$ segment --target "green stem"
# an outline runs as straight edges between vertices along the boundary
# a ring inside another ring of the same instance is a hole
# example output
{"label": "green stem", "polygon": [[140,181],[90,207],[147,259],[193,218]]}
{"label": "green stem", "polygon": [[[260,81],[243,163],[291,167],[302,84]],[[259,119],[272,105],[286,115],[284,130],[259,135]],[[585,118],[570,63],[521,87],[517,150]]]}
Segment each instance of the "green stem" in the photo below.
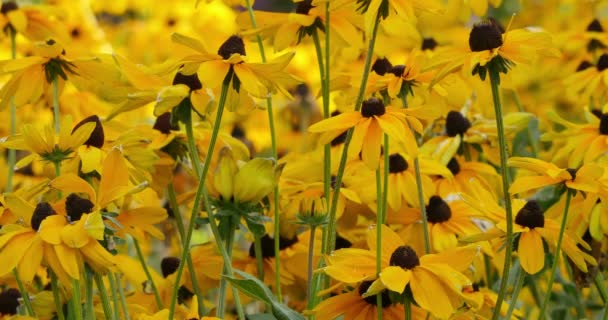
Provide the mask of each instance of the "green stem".
{"label": "green stem", "polygon": [[55,133],[59,135],[60,129],[60,114],[59,93],[59,81],[57,77],[56,76],[52,82],[53,104],[54,119],[55,129]]}
{"label": "green stem", "polygon": [[158,289],[153,279],[146,262],[142,251],[137,239],[135,237],[131,237],[136,250],[138,258],[144,270],[144,272],[151,287],[155,298],[158,310],[164,309],[162,302]]}
{"label": "green stem", "polygon": [[[219,300],[217,307],[217,311],[218,317],[223,318],[225,312],[225,308],[226,298],[225,300],[228,282],[224,276],[220,281],[219,296]],[[228,233],[225,237],[225,247],[229,257],[232,258],[232,252],[235,234],[236,229],[236,225],[231,221],[228,227]],[[227,218],[232,220],[232,217]]]}
{"label": "green stem", "polygon": [[[345,140],[341,157],[335,181],[334,191],[332,196],[327,229],[328,233],[327,240],[323,247],[323,253],[328,254],[335,248],[336,234],[336,217],[337,207],[343,175],[346,165],[349,145],[352,139],[354,128],[349,129]],[[365,94],[367,82],[370,73],[371,61],[373,55],[377,33],[380,21],[380,15],[377,15],[368,47],[365,60],[360,87],[355,103],[355,111],[359,111],[361,107]]]}
{"label": "green stem", "polygon": [[[279,257],[280,247],[280,239],[279,235],[280,231],[280,225],[279,221],[280,217],[279,204],[279,189],[278,184],[273,188],[274,214],[274,245],[275,257]],[[270,96],[266,99],[267,105],[267,110],[271,141],[271,149],[273,158],[278,162],[278,156],[275,126],[272,103],[272,96]],[[275,259],[275,277],[276,295],[279,302],[282,302],[280,269],[280,259]],[[253,29],[257,28],[257,24],[254,12],[250,0],[246,0],[246,5]],[[267,62],[263,42],[261,36],[258,34],[256,38],[263,64]]]}
{"label": "green stem", "polygon": [[[381,231],[383,215],[383,207],[382,200],[383,196],[382,191],[382,174],[379,167],[376,170],[376,183],[377,205],[376,238],[376,273],[378,277],[382,270],[382,233]],[[382,310],[382,294],[376,294],[376,305],[381,307],[377,307],[377,319],[383,319]],[[386,156],[386,150],[385,152],[385,158]]]}
{"label": "green stem", "polygon": [[15,280],[17,283],[19,291],[20,291],[23,302],[26,308],[27,314],[32,317],[35,317],[36,315],[33,309],[29,295],[29,294],[20,278],[17,268],[15,268],[14,270],[13,268],[13,273]]}
{"label": "green stem", "polygon": [[[428,218],[426,210],[426,205],[424,192],[423,188],[421,170],[420,172],[419,156],[417,155],[414,159],[414,167],[418,199],[422,220],[423,231],[425,252],[427,254],[431,253],[430,236],[429,231]],[[404,108],[408,108],[407,96],[404,92],[400,96]],[[416,133],[408,123],[409,128],[414,136]]]}
{"label": "green stem", "polygon": [[534,300],[535,305],[538,306],[541,304],[542,299],[535,280],[533,276],[529,274],[528,279],[527,286],[529,289],[531,293]]}
{"label": "green stem", "polygon": [[93,291],[93,279],[92,275],[93,271],[87,266],[85,266],[85,270],[84,274],[85,280],[85,311],[84,309],[86,319],[96,319],[95,315],[93,299],[94,294]]}
{"label": "green stem", "polygon": [[[6,191],[11,192],[13,187],[13,183],[14,169],[16,162],[16,149],[8,149],[8,167],[7,182]],[[10,135],[13,136],[16,134],[16,106],[14,101],[14,97],[11,97],[10,104]],[[12,59],[16,59],[16,32],[13,27],[9,27],[10,31],[11,47],[11,55]]]}
{"label": "green stem", "polygon": [[65,320],[65,317],[63,313],[63,306],[62,308],[60,293],[59,294],[58,280],[56,274],[51,270],[49,270],[50,277],[51,281],[51,287],[52,289],[54,302],[57,314],[57,316],[58,320]]}
{"label": "green stem", "polygon": [[[173,211],[179,235],[182,242],[185,238],[185,234],[183,221],[176,194],[175,189],[172,183],[168,185],[168,193],[170,205]],[[192,259],[191,254],[188,254],[186,262],[189,269],[193,290],[196,296],[198,304],[198,309],[199,315],[207,315],[206,309],[204,305],[204,297],[202,292],[198,285],[194,265]]]}
{"label": "green stem", "polygon": [[126,298],[124,292],[123,286],[122,286],[120,274],[116,274],[116,283],[118,287],[118,293],[119,295],[121,308],[122,308],[125,319],[130,319],[130,315],[129,315],[127,303]]}
{"label": "green stem", "polygon": [[601,298],[603,302],[607,307],[608,305],[608,291],[606,287],[604,278],[601,270],[598,270],[594,278],[594,282],[597,288]]}
{"label": "green stem", "polygon": [[[97,273],[94,274],[94,279],[97,287],[105,317],[110,320],[117,319],[111,305],[107,290],[104,283],[101,275]],[[118,307],[115,304],[114,307]]]}
{"label": "green stem", "polygon": [[[186,233],[183,245],[182,255],[180,261],[185,261],[189,254],[190,244],[195,224],[194,222],[199,213],[201,204],[202,197],[208,215],[209,225],[216,241],[219,250],[228,276],[232,276],[232,271],[231,260],[223,244],[214,216],[206,188],[205,179],[209,170],[214,149],[219,132],[223,112],[226,101],[228,89],[232,79],[234,70],[231,67],[223,82],[215,121],[209,144],[209,148],[205,158],[202,171],[199,177],[199,182],[195,196],[190,219],[190,224]],[[179,286],[175,286],[172,296],[168,319],[172,319],[175,313],[175,309],[177,301],[177,295],[179,290]],[[180,263],[177,269],[175,283],[179,283],[184,269],[185,264]],[[235,294],[235,303],[239,312],[242,313],[242,308],[238,294]],[[197,154],[191,154],[191,160],[198,163],[200,160]]]}
{"label": "green stem", "polygon": [[80,286],[80,281],[76,279],[73,279],[72,282],[72,288],[73,286],[71,303],[73,310],[75,319],[78,320],[83,320],[82,313],[81,293]]}
{"label": "green stem", "polygon": [[310,226],[310,234],[308,254],[307,275],[307,291],[308,289],[307,299],[308,303],[312,302],[314,293],[312,279],[313,281],[313,264],[314,250],[314,246],[316,226]]}
{"label": "green stem", "polygon": [[404,308],[405,320],[412,320],[412,316],[411,303],[410,299],[406,296],[404,299]]}
{"label": "green stem", "polygon": [[114,307],[113,312],[114,310],[114,318],[116,319],[120,319],[119,307],[119,303],[118,298],[117,289],[114,277],[113,277],[112,273],[108,273],[107,277],[108,277],[111,293],[112,291],[112,302]]}
{"label": "green stem", "polygon": [[511,297],[509,304],[509,306],[505,319],[511,319],[511,316],[514,310],[517,303],[518,296],[521,289],[523,285],[526,274],[522,269],[520,266],[517,270],[517,277],[516,281]]}
{"label": "green stem", "polygon": [[486,275],[486,282],[488,287],[491,287],[494,281],[493,277],[491,261],[489,256],[484,254],[484,267]]}
{"label": "green stem", "polygon": [[259,236],[255,236],[254,241],[254,247],[256,259],[257,273],[258,279],[260,279],[260,281],[264,281],[264,260],[262,248],[261,239]]}
{"label": "green stem", "polygon": [[505,134],[500,97],[499,88],[500,77],[497,68],[489,68],[489,72],[491,84],[492,94],[498,133],[501,167],[502,189],[506,214],[506,236],[505,257],[500,289],[498,295],[492,319],[497,320],[499,316],[502,304],[507,290],[508,284],[507,280],[511,264],[511,259],[513,243],[513,216],[510,196],[508,192],[509,186],[508,169],[507,165],[508,151]]}
{"label": "green stem", "polygon": [[561,255],[561,250],[562,242],[566,227],[567,221],[567,217],[569,209],[572,192],[569,188],[566,195],[566,201],[564,209],[564,213],[562,219],[560,227],[560,231],[558,237],[556,245],[556,249],[550,272],[547,285],[547,289],[548,291],[545,295],[543,303],[540,308],[539,319],[544,319],[547,306],[548,306],[551,296],[553,283],[555,279],[555,276],[559,259]]}

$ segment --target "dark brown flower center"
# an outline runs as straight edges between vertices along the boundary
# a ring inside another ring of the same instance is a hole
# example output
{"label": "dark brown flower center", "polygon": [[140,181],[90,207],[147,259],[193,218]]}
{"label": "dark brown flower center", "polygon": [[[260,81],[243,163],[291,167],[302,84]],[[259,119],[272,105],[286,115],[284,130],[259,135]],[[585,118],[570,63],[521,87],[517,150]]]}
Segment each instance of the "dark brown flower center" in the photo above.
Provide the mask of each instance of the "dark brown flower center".
{"label": "dark brown flower center", "polygon": [[168,134],[173,130],[179,130],[178,126],[173,126],[171,123],[171,113],[169,112],[165,112],[156,118],[156,120],[154,124],[153,129],[157,130],[164,134]]}
{"label": "dark brown flower center", "polygon": [[454,137],[457,135],[463,135],[471,127],[471,123],[459,112],[455,111],[450,111],[446,118],[446,134],[450,137]]}
{"label": "dark brown flower center", "polygon": [[600,117],[600,121],[599,130],[600,134],[604,135],[608,135],[608,113],[603,113]]}
{"label": "dark brown flower center", "polygon": [[428,221],[432,223],[439,223],[447,221],[451,218],[452,214],[449,206],[441,197],[434,195],[429,199],[429,203],[426,207],[427,217]]}
{"label": "dark brown flower center", "polygon": [[73,127],[72,133],[74,133],[78,128],[87,123],[91,122],[95,123],[95,127],[88,139],[84,143],[84,145],[100,148],[104,146],[105,136],[103,127],[99,118],[97,115],[93,115],[84,119]]}
{"label": "dark brown flower center", "polygon": [[380,116],[384,115],[386,110],[384,105],[382,101],[380,99],[376,98],[371,98],[366,100],[362,103],[361,114],[365,117],[370,118],[374,116]]}
{"label": "dark brown flower center", "polygon": [[494,49],[499,47],[503,44],[502,33],[497,23],[493,20],[487,20],[475,24],[469,35],[469,44],[471,51],[477,52],[482,51]]}
{"label": "dark brown flower center", "polygon": [[396,65],[391,68],[389,72],[393,74],[397,77],[401,77],[404,73],[406,67],[404,66],[406,65]]}
{"label": "dark brown flower center", "polygon": [[420,265],[419,257],[417,255],[414,249],[409,246],[399,246],[392,254],[390,258],[390,266],[398,266],[404,269],[408,269],[409,270],[414,268]]}
{"label": "dark brown flower center", "polygon": [[[262,254],[263,258],[270,258],[275,257],[274,244],[274,239],[267,234],[263,235],[260,239],[262,250]],[[279,241],[279,249],[283,250],[293,245],[298,242],[297,236],[293,238],[285,238],[280,236]],[[253,242],[249,249],[249,257],[256,258],[255,251],[255,247]]]}
{"label": "dark brown flower center", "polygon": [[603,32],[603,29],[601,24],[599,20],[595,19],[587,26],[586,30],[588,31],[595,32]]}
{"label": "dark brown flower center", "polygon": [[460,171],[460,166],[456,158],[453,158],[448,162],[447,167],[451,172],[453,175],[457,175]]}
{"label": "dark brown flower center", "polygon": [[11,11],[17,10],[18,8],[18,6],[16,2],[10,1],[8,2],[4,2],[0,8],[0,13],[5,14],[6,14]]}
{"label": "dark brown flower center", "polygon": [[22,297],[18,289],[10,288],[0,293],[0,315],[16,315],[18,306],[20,305],[19,300]]}
{"label": "dark brown flower center", "polygon": [[170,275],[176,272],[179,267],[180,263],[180,259],[176,257],[166,257],[161,260],[161,271],[164,278],[166,278]]}
{"label": "dark brown flower center", "polygon": [[[331,174],[330,180],[330,184],[331,188],[335,190],[336,189],[337,177],[338,176],[332,175]],[[342,182],[340,186],[340,188],[344,188],[345,186],[343,182]]]}
{"label": "dark brown flower center", "polygon": [[434,38],[424,38],[422,44],[421,49],[424,50],[434,50],[438,44]]}
{"label": "dark brown flower center", "polygon": [[346,140],[347,135],[347,131],[344,131],[333,139],[331,140],[330,145],[333,146],[337,146],[345,142]]}
{"label": "dark brown flower center", "polygon": [[338,234],[336,235],[335,250],[352,247],[352,241],[351,243],[348,239],[344,238]]}
{"label": "dark brown flower center", "polygon": [[197,73],[194,73],[190,75],[185,75],[178,71],[175,76],[172,83],[174,85],[179,84],[183,84],[189,87],[191,92],[192,91],[202,89],[202,84],[199,79]]}
{"label": "dark brown flower center", "polygon": [[598,71],[602,71],[608,68],[608,54],[602,54],[598,60],[596,67]]}
{"label": "dark brown flower center", "polygon": [[544,227],[544,217],[543,212],[539,204],[534,200],[530,200],[520,209],[516,216],[515,221],[518,225],[530,228],[531,229],[538,227]]}
{"label": "dark brown flower center", "polygon": [[393,154],[389,156],[389,173],[397,173],[402,172],[408,169],[408,164],[406,160],[399,154]]}
{"label": "dark brown flower center", "polygon": [[30,224],[33,230],[38,231],[40,226],[44,219],[48,217],[56,214],[55,210],[52,207],[48,202],[40,202],[42,203],[38,203],[32,215],[31,219]]}
{"label": "dark brown flower center", "polygon": [[593,64],[586,60],[584,60],[577,66],[576,71],[577,72],[579,72],[587,69],[593,66]]}
{"label": "dark brown flower center", "polygon": [[306,0],[298,3],[296,7],[295,12],[299,14],[308,14],[310,10],[311,9],[315,6],[312,5],[312,0]]}
{"label": "dark brown flower center", "polygon": [[[387,290],[383,290],[380,294],[382,295],[382,308],[385,308],[391,305],[392,305],[389,295]],[[363,281],[360,285],[358,289],[359,295],[361,295],[365,294],[373,282],[374,281]],[[376,306],[377,306],[377,300],[376,295],[372,296],[371,296],[364,298],[364,301],[371,305]]]}
{"label": "dark brown flower center", "polygon": [[239,36],[234,35],[229,38],[222,44],[218,50],[218,54],[225,59],[229,59],[232,54],[239,54],[243,56],[246,55],[244,42]]}
{"label": "dark brown flower center", "polygon": [[372,66],[372,71],[379,75],[384,75],[391,70],[392,66],[391,62],[386,58],[378,58],[374,63]]}
{"label": "dark brown flower center", "polygon": [[90,213],[94,207],[94,204],[90,200],[80,197],[72,192],[66,199],[65,205],[66,207],[66,212],[68,216],[70,221],[73,222],[80,220],[81,216],[85,213]]}

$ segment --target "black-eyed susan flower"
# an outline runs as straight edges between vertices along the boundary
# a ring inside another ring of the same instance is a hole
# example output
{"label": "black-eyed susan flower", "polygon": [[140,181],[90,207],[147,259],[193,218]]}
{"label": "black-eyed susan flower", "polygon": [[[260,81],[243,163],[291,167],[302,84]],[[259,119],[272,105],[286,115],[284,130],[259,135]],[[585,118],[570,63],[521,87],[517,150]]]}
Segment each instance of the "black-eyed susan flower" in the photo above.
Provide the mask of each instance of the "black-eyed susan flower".
{"label": "black-eyed susan flower", "polygon": [[[440,177],[434,180],[438,194],[442,197],[448,197],[449,194],[456,193],[467,193],[474,192],[471,188],[481,188],[492,193],[495,193],[492,182],[496,179],[498,175],[494,167],[486,163],[473,161],[466,161],[462,156],[455,156],[449,160],[446,166],[453,175],[452,179]],[[476,181],[476,183],[471,182]]]}
{"label": "black-eyed susan flower", "polygon": [[328,266],[322,269],[327,275],[341,282],[348,283],[358,283],[362,281],[375,280],[362,295],[365,297],[376,294],[385,289],[399,293],[403,293],[408,284],[415,302],[422,308],[441,318],[447,318],[462,305],[463,299],[461,292],[464,286],[470,285],[470,280],[460,272],[468,268],[479,249],[473,246],[459,248],[447,251],[441,254],[429,254],[419,257],[411,247],[404,244],[399,235],[386,226],[382,224],[382,241],[381,264],[382,270],[377,279],[376,274],[376,233],[375,228],[368,229],[367,243],[370,250],[351,248],[337,250],[327,257]]}
{"label": "black-eyed susan flower", "polygon": [[416,154],[417,148],[416,141],[411,131],[405,124],[410,123],[415,131],[422,132],[422,123],[415,117],[408,113],[409,109],[400,109],[390,106],[385,106],[383,102],[376,98],[371,98],[363,102],[360,112],[356,111],[346,112],[314,124],[308,128],[310,132],[328,132],[319,139],[321,144],[327,143],[343,133],[346,129],[354,128],[353,136],[349,150],[349,153],[357,155],[360,151],[362,159],[368,167],[374,169],[378,167],[381,153],[381,147],[383,134],[387,134],[389,137],[405,144],[409,154]]}
{"label": "black-eyed susan flower", "polygon": [[6,33],[9,28],[23,35],[31,40],[38,41],[42,41],[52,37],[58,37],[67,38],[67,31],[64,25],[57,20],[59,11],[51,6],[31,5],[25,5],[21,6],[15,1],[7,1],[2,3],[0,10],[0,29]]}

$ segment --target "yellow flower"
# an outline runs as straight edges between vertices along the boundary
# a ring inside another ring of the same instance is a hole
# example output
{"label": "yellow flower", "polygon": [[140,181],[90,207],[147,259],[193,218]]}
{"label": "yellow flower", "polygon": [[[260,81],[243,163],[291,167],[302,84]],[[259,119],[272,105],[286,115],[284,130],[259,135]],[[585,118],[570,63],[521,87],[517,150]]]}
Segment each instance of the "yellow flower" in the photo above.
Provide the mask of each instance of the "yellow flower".
{"label": "yellow flower", "polygon": [[434,0],[355,0],[364,14],[365,18],[365,28],[367,35],[371,34],[376,17],[379,16],[385,19],[393,12],[404,19],[415,20],[417,15],[422,11],[434,13],[440,13],[443,11],[443,7],[440,1]]}
{"label": "yellow flower", "polygon": [[588,192],[597,193],[599,185],[598,181],[604,172],[604,168],[596,164],[586,164],[578,169],[561,169],[552,163],[533,158],[515,157],[510,157],[507,162],[508,166],[519,168],[538,174],[534,176],[521,176],[515,179],[509,189],[509,193],[514,194],[521,193],[529,190],[542,188],[542,187],[564,183],[568,188]]}
{"label": "yellow flower", "polygon": [[27,5],[23,6],[19,6],[16,1],[7,1],[2,3],[0,10],[0,29],[4,31],[11,28],[31,40],[36,40],[41,41],[53,36],[60,36],[67,39],[67,32],[64,25],[57,19],[58,10],[51,6]]}
{"label": "yellow flower", "polygon": [[348,129],[355,128],[349,150],[351,155],[361,152],[361,158],[369,168],[376,169],[379,163],[383,133],[399,142],[404,143],[409,155],[417,154],[417,144],[412,132],[407,125],[409,123],[416,132],[422,133],[423,126],[416,116],[424,112],[420,109],[400,109],[390,106],[385,106],[382,101],[376,98],[371,98],[363,102],[360,112],[356,111],[346,112],[319,122],[309,127],[309,132],[327,132],[320,139],[319,144],[328,143]]}
{"label": "yellow flower", "polygon": [[356,283],[367,280],[375,280],[364,293],[364,297],[377,294],[385,289],[402,294],[409,284],[415,302],[423,309],[440,318],[447,318],[461,306],[464,298],[461,292],[464,286],[470,285],[470,280],[460,272],[468,268],[478,251],[476,246],[456,248],[440,254],[429,254],[419,257],[413,249],[405,244],[398,235],[387,226],[382,225],[382,244],[381,261],[382,271],[376,280],[376,228],[370,228],[367,237],[367,243],[370,250],[351,248],[337,250],[327,257],[328,266],[322,269],[327,275],[341,282],[348,283]]}

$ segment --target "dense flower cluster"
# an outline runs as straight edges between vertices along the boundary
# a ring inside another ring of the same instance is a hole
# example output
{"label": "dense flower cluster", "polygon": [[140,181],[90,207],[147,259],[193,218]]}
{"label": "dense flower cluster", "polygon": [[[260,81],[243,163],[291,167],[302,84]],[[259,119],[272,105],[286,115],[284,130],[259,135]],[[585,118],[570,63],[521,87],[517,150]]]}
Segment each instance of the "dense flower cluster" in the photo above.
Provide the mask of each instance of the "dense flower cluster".
{"label": "dense flower cluster", "polygon": [[0,319],[358,319],[607,319],[608,288],[604,278],[608,245],[608,73],[608,1],[426,0],[250,0],[6,1],[0,6],[0,194]]}

